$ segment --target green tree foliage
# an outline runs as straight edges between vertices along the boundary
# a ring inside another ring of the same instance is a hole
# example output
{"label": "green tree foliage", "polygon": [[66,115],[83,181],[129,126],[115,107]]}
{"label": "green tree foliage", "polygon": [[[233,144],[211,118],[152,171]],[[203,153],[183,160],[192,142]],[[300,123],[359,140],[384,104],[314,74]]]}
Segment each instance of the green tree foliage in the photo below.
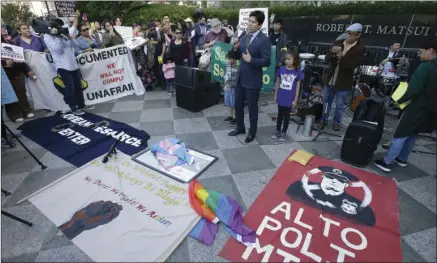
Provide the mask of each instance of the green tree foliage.
{"label": "green tree foliage", "polygon": [[113,20],[117,16],[121,16],[124,22],[127,22],[126,19],[132,16],[139,16],[138,12],[143,6],[148,5],[145,1],[76,1],[76,8],[82,13],[87,13],[88,19],[92,21],[96,20],[101,21],[107,19]]}
{"label": "green tree foliage", "polygon": [[17,25],[20,21],[27,22],[30,20],[33,15],[33,14],[29,9],[29,7],[18,2],[19,3],[2,3],[1,18],[4,23],[8,24],[13,27],[16,27]]}
{"label": "green tree foliage", "polygon": [[[338,5],[328,1],[306,1],[302,2],[292,1],[221,1],[221,8],[205,8],[207,2],[202,0],[202,6],[207,17],[209,18],[216,17],[221,19],[238,20],[239,8],[268,7],[270,14],[274,14],[278,17],[309,16],[354,14],[366,15],[377,14],[437,14],[437,2],[423,1],[399,2],[394,3],[390,1],[360,2],[344,2]],[[86,12],[91,20],[111,19],[120,14],[125,24],[139,23],[143,23],[153,18],[162,18],[164,14],[169,14],[174,21],[191,17],[195,9],[198,8],[197,1],[188,1],[181,6],[177,1],[172,4],[146,4],[145,1],[118,1],[114,2],[92,1],[87,2],[83,1],[77,1],[77,7],[82,12]]]}

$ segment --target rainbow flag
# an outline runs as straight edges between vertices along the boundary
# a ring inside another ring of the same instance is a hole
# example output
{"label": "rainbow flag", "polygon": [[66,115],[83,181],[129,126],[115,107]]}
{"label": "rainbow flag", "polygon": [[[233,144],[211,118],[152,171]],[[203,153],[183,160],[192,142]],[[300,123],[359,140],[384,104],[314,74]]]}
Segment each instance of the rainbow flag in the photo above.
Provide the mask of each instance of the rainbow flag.
{"label": "rainbow flag", "polygon": [[196,226],[192,230],[189,235],[194,238],[207,245],[211,245],[213,242],[218,231],[219,224],[223,226],[232,237],[247,246],[252,246],[256,240],[256,235],[255,231],[246,226],[243,222],[243,210],[240,204],[230,197],[222,193],[205,189],[197,180],[190,181],[189,190],[189,195],[191,206],[202,218]]}

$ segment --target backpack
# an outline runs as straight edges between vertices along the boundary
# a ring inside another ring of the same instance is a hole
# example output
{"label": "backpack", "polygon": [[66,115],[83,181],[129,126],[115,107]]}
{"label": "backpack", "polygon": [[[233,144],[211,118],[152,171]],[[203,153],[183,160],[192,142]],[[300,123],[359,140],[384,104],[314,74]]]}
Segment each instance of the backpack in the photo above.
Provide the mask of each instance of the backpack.
{"label": "backpack", "polygon": [[[437,97],[437,86],[435,86],[428,92],[427,97],[428,98],[427,105],[428,110],[434,115],[437,115],[437,109],[436,105]],[[430,62],[435,66],[437,72],[437,60],[434,60]]]}

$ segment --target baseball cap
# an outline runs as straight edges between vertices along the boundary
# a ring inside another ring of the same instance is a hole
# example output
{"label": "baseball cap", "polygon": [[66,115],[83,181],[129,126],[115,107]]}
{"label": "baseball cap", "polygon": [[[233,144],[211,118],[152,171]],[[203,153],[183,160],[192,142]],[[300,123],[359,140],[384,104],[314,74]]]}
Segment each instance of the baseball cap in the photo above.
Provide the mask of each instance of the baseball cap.
{"label": "baseball cap", "polygon": [[419,47],[421,49],[433,49],[437,51],[437,38],[431,36],[422,41],[422,42]]}
{"label": "baseball cap", "polygon": [[322,166],[317,168],[320,170],[326,175],[330,177],[332,177],[344,182],[348,182],[350,181],[355,182],[360,180],[355,176],[345,171],[338,169],[334,167],[328,166]]}

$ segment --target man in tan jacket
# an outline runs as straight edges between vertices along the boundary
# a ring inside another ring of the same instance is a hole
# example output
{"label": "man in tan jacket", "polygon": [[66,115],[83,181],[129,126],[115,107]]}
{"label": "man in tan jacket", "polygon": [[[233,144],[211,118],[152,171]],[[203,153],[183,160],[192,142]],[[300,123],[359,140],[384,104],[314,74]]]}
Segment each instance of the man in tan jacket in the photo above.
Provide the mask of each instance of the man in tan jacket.
{"label": "man in tan jacket", "polygon": [[352,91],[354,70],[359,65],[363,58],[365,53],[365,47],[360,41],[361,33],[363,26],[357,22],[347,28],[347,38],[344,40],[337,40],[324,59],[329,63],[329,67],[324,74],[323,79],[325,85],[323,93],[324,109],[326,113],[320,126],[321,129],[328,122],[329,112],[326,112],[328,105],[331,105],[334,98],[336,103],[335,114],[333,121],[333,130],[337,131],[340,130],[340,125],[344,112],[345,101],[348,95]]}

